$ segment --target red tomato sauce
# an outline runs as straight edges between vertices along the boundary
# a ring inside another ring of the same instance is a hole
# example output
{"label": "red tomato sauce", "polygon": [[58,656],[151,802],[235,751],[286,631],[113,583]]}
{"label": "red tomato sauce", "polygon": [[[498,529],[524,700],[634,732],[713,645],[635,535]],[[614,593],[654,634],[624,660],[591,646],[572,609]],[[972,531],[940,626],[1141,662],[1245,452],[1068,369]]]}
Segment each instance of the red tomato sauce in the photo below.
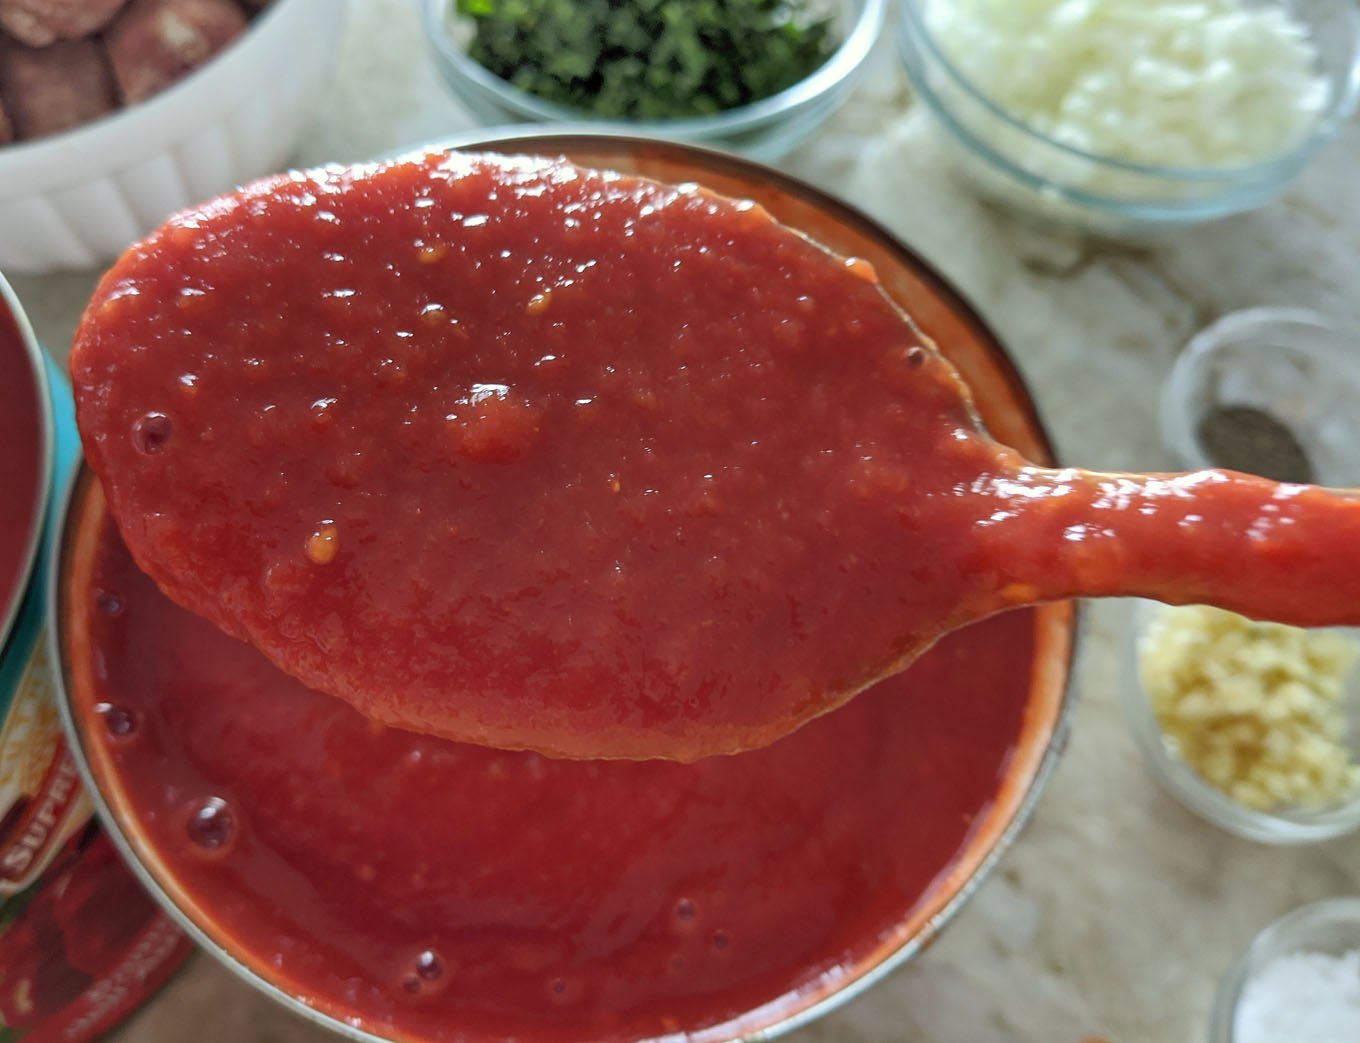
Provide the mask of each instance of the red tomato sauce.
{"label": "red tomato sauce", "polygon": [[868,265],[832,256],[756,207],[702,191],[540,160],[435,155],[375,168],[333,169],[273,179],[180,216],[127,254],[103,281],[78,332],[71,359],[84,446],[135,559],[171,597],[252,643],[286,672],[386,723],[462,741],[581,757],[692,759],[766,745],[905,664],[943,632],[1011,605],[1076,595],[1132,594],[1212,604],[1289,623],[1360,622],[1360,499],[1215,472],[1164,479],[1036,469],[979,430],[960,379],[885,296]]}
{"label": "red tomato sauce", "polygon": [[268,181],[179,218],[125,256],[102,284],[73,346],[72,367],[84,445],[134,557],[173,598],[252,642],[284,670],[390,724],[494,746],[574,755],[687,758],[761,745],[838,702],[948,627],[970,590],[990,587],[996,570],[955,568],[984,499],[955,494],[994,462],[991,446],[975,431],[958,377],[886,300],[869,270],[830,256],[754,207],[688,188],[536,161],[436,156],[383,168],[321,171]]}
{"label": "red tomato sauce", "polygon": [[[0,301],[0,625],[21,594],[36,528],[41,520],[38,511],[41,489],[46,480],[43,470],[43,417],[31,361],[19,330]],[[6,636],[0,631],[0,646]]]}
{"label": "red tomato sauce", "polygon": [[818,990],[888,940],[931,896],[998,794],[1025,716],[1036,620],[1030,609],[1002,615],[947,638],[909,670],[770,748],[692,764],[564,761],[464,745],[375,725],[338,700],[311,692],[215,626],[170,602],[134,564],[111,523],[104,521],[93,544],[89,587],[70,592],[72,699],[95,743],[94,762],[162,880],[234,954],[275,983],[331,1015],[402,1039],[624,1040],[722,1025],[758,1007],[791,1007],[799,990]]}

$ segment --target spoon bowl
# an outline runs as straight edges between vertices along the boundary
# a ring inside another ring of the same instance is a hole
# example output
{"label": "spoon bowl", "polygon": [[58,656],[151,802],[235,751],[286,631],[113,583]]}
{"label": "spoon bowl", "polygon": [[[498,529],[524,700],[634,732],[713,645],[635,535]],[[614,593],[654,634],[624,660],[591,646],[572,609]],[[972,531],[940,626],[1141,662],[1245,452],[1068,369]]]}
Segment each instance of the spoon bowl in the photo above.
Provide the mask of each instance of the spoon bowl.
{"label": "spoon bowl", "polygon": [[710,191],[529,157],[432,153],[375,166],[327,169],[266,180],[178,217],[126,255],[102,281],[75,337],[71,366],[85,448],[135,560],[170,597],[254,645],[286,672],[387,724],[465,742],[579,758],[690,760],[765,746],[910,663],[945,633],[1008,608],[1074,596],[1131,595],[1200,602],[1301,624],[1351,623],[1360,609],[1360,574],[1337,553],[1360,537],[1360,502],[1341,495],[1215,471],[1182,476],[1105,475],[1038,468],[981,430],[967,385],[880,284],[871,265],[819,246],[760,208]]}

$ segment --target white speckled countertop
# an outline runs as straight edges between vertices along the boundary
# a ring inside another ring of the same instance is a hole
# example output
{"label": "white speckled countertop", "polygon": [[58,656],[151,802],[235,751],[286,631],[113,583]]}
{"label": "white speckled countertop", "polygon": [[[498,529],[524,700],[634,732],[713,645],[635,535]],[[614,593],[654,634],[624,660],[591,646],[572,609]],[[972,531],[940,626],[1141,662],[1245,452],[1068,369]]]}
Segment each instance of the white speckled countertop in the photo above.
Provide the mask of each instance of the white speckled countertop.
{"label": "white speckled countertop", "polygon": [[[929,952],[849,1006],[789,1038],[798,1043],[1075,1043],[1093,1036],[1123,1043],[1188,1043],[1202,1039],[1216,980],[1256,930],[1299,903],[1360,890],[1360,837],[1301,849],[1267,849],[1220,833],[1181,809],[1146,772],[1120,715],[1121,609],[1102,604],[1088,615],[1071,743],[1031,824],[978,894]],[[792,172],[858,203],[919,250],[970,296],[1007,342],[1035,392],[1066,462],[1105,469],[1159,469],[1168,465],[1154,426],[1155,394],[1177,350],[1196,329],[1223,312],[1263,303],[1321,308],[1360,330],[1360,127],[1353,122],[1288,197],[1262,211],[1168,240],[1147,251],[1088,246],[1021,230],[973,199],[936,152],[886,51],[857,94],[831,125],[784,164]],[[297,155],[298,163],[360,159],[474,125],[447,95],[427,59],[413,0],[355,0],[334,85]],[[208,957],[200,956],[112,1039],[123,1043],[312,1043],[331,1038],[239,984]],[[55,351],[65,346],[97,273],[14,279],[42,340]]]}

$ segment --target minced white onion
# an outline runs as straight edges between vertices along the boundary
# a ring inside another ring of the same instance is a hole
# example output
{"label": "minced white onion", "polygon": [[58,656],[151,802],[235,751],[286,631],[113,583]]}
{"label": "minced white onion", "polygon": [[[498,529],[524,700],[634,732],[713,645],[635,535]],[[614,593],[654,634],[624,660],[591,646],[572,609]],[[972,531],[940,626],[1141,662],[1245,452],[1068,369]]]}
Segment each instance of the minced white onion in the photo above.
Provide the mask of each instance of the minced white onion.
{"label": "minced white onion", "polygon": [[1237,0],[929,0],[926,21],[945,55],[974,86],[1020,121],[1066,145],[1098,155],[1140,164],[1202,168],[1240,166],[1277,156],[1302,140],[1316,123],[1328,100],[1328,83],[1317,73],[1317,54],[1305,28],[1280,4],[1247,4]]}

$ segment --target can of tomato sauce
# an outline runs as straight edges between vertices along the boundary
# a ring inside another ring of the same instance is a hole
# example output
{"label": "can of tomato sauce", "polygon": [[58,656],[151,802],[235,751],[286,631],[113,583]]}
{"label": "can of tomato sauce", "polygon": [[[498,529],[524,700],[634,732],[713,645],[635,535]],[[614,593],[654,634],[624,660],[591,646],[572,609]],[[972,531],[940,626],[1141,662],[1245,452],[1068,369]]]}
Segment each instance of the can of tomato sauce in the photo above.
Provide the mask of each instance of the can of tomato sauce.
{"label": "can of tomato sauce", "polygon": [[44,634],[47,578],[45,543],[54,511],[52,490],[63,483],[78,450],[69,391],[64,378],[40,351],[10,285],[0,275],[0,1043],[80,1043],[98,1038],[154,991],[189,953],[190,943],[147,896],[97,825],[61,728],[53,694],[53,677]]}

